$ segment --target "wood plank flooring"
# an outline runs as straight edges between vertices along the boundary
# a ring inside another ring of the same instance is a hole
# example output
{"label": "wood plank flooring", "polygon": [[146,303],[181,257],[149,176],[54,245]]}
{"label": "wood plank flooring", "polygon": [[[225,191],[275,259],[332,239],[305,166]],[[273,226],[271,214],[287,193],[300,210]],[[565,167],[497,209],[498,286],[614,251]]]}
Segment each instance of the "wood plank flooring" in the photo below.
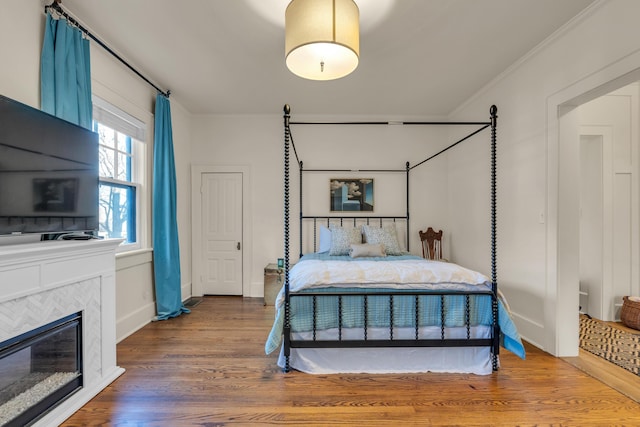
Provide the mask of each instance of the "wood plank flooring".
{"label": "wood plank flooring", "polygon": [[313,375],[296,372],[285,374],[276,366],[276,355],[264,355],[264,344],[274,317],[273,306],[262,306],[262,300],[236,297],[206,297],[191,313],[171,320],[151,323],[117,345],[118,363],[127,371],[62,425],[67,426],[257,426],[261,425],[320,426],[336,425],[359,426],[431,425],[440,426],[505,426],[548,425],[585,426],[640,425],[640,404],[568,363],[527,345],[527,358],[524,362],[504,349],[501,353],[501,370],[488,376],[463,374]]}

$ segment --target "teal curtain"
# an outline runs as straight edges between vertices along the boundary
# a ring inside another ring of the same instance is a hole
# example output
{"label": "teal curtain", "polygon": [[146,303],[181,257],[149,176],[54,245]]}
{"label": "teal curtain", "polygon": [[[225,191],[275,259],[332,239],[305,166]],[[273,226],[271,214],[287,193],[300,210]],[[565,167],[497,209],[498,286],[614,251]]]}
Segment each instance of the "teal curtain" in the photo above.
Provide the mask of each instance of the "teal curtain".
{"label": "teal curtain", "polygon": [[153,246],[157,320],[164,320],[191,312],[182,304],[181,295],[181,283],[180,260],[176,205],[176,184],[170,104],[169,99],[161,94],[156,95],[154,138],[153,190]]}
{"label": "teal curtain", "polygon": [[41,61],[41,110],[91,130],[92,120],[90,53],[89,40],[85,38],[80,30],[70,25],[63,19],[55,19],[47,12]]}

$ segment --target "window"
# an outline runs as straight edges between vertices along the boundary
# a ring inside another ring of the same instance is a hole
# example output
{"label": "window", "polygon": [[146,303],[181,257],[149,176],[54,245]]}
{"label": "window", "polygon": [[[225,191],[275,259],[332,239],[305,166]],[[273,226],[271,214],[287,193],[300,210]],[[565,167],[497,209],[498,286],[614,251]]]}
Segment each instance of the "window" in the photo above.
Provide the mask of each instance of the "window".
{"label": "window", "polygon": [[99,236],[107,238],[123,238],[125,250],[141,248],[140,204],[143,199],[140,194],[144,186],[143,174],[144,162],[144,133],[145,127],[143,123],[99,98],[94,97],[94,130],[99,136]]}

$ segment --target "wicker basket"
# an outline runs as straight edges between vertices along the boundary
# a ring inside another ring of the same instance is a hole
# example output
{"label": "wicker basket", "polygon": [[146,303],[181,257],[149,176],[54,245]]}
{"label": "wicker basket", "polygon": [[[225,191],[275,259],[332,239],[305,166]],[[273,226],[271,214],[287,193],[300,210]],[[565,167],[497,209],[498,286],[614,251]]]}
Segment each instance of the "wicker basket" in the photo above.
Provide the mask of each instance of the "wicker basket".
{"label": "wicker basket", "polygon": [[628,296],[623,296],[623,303],[621,311],[621,320],[624,325],[631,328],[640,330],[640,302],[630,300]]}

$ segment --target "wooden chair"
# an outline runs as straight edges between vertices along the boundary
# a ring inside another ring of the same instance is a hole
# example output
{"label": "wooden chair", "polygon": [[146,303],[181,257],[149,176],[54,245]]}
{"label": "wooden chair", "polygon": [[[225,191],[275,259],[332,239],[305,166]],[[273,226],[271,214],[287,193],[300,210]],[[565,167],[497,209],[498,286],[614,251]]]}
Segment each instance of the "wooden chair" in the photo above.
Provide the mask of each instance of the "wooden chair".
{"label": "wooden chair", "polygon": [[425,232],[419,231],[420,238],[422,245],[422,250],[423,258],[433,260],[441,260],[445,261],[442,257],[442,237],[443,233],[440,229],[437,233],[431,226]]}

